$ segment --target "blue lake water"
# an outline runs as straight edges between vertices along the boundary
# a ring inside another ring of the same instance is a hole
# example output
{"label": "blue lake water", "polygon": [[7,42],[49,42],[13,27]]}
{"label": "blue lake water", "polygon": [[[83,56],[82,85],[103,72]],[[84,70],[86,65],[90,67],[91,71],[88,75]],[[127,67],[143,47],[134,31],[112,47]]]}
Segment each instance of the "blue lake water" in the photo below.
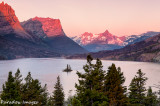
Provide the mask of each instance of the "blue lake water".
{"label": "blue lake water", "polygon": [[[22,59],[10,60],[0,61],[0,89],[1,91],[2,84],[7,80],[8,72],[11,71],[14,73],[15,73],[18,68],[20,69],[24,79],[24,76],[25,78],[30,70],[31,73],[33,78],[39,79],[42,84],[42,85],[47,84],[48,91],[51,93],[54,89],[54,85],[56,81],[57,76],[59,75],[64,89],[65,95],[67,98],[71,89],[73,91],[69,94],[72,94],[73,95],[75,91],[73,90],[75,90],[74,86],[76,85],[74,84],[78,82],[78,76],[76,75],[76,71],[84,72],[83,71],[83,65],[87,64],[86,63],[86,60],[70,59],[65,59],[45,58],[28,58],[26,59]],[[142,69],[143,72],[146,73],[146,77],[148,77],[149,78],[146,84],[146,87],[153,86],[154,84],[158,84],[159,81],[160,83],[160,64],[156,63],[142,62],[122,61],[115,61],[103,60],[102,62],[105,70],[107,71],[107,68],[113,63],[115,63],[117,67],[121,67],[121,69],[124,73],[124,75],[126,78],[126,80],[125,85],[128,86],[138,70],[138,69]],[[66,67],[68,63],[71,67],[73,71],[71,73],[67,73],[61,71],[66,68]],[[154,88],[152,89],[155,91],[158,89]]]}

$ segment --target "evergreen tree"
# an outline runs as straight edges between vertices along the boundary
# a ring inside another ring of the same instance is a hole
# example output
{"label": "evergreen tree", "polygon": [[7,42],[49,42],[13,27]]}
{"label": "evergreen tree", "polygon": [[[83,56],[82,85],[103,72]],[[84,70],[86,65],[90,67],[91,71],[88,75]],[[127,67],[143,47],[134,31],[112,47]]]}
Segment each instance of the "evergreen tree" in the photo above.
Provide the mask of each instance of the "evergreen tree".
{"label": "evergreen tree", "polygon": [[69,90],[68,95],[68,97],[66,101],[65,100],[65,105],[70,106],[72,105],[72,100],[74,97],[72,94],[72,90]]}
{"label": "evergreen tree", "polygon": [[23,79],[22,80],[22,76],[19,69],[17,69],[17,72],[15,74],[15,84],[16,82],[17,86],[21,86],[22,83],[21,83]]}
{"label": "evergreen tree", "polygon": [[78,99],[74,98],[73,98],[71,102],[73,102],[70,104],[73,104],[69,106],[82,106],[80,101]]}
{"label": "evergreen tree", "polygon": [[158,91],[156,92],[157,96],[156,94],[157,98],[157,106],[160,106],[160,82],[157,83],[159,84],[154,84],[154,87],[158,89]]}
{"label": "evergreen tree", "polygon": [[47,85],[46,83],[42,89],[41,87],[41,94],[42,100],[41,98],[42,105],[44,105],[48,104],[48,98],[49,100],[48,96]]}
{"label": "evergreen tree", "polygon": [[131,104],[138,105],[144,105],[145,93],[146,89],[145,86],[147,79],[147,77],[145,77],[145,73],[144,73],[140,70],[139,69],[136,76],[135,74],[135,76],[132,80],[129,87],[130,92],[129,93],[129,99]]}
{"label": "evergreen tree", "polygon": [[31,75],[30,71],[25,79],[26,83],[24,84],[22,84],[22,74],[21,76],[20,71],[19,68],[15,74],[15,77],[12,76],[12,72],[9,72],[8,79],[3,86],[3,90],[2,92],[1,99],[7,101],[20,101],[18,102],[25,101],[37,101],[40,103],[36,105],[45,105],[47,104],[48,94],[46,88],[46,84],[42,89],[40,82],[36,79],[34,80],[31,76]]}
{"label": "evergreen tree", "polygon": [[46,84],[42,89],[41,84],[38,79],[35,79],[35,81],[32,77],[30,71],[25,79],[25,83],[23,87],[23,93],[22,97],[24,101],[36,101],[40,102],[36,105],[46,105],[47,103],[47,98],[48,100],[47,95],[48,95],[46,89]]}
{"label": "evergreen tree", "polygon": [[22,92],[23,94],[22,89],[23,85],[22,82],[23,78],[22,80],[22,76],[19,69],[18,68],[16,73],[15,74],[15,78],[14,76],[16,89],[18,92],[18,96],[19,94],[22,101]]}
{"label": "evergreen tree", "polygon": [[126,87],[124,86],[123,85],[125,81],[125,79],[123,75],[123,71],[122,73],[120,68],[117,69],[115,65],[116,64],[112,64],[108,69],[107,74],[105,77],[105,84],[104,88],[105,94],[108,98],[109,100],[109,105],[112,106],[125,106],[127,103],[126,91]]}
{"label": "evergreen tree", "polygon": [[157,106],[158,101],[157,98],[156,94],[153,92],[152,93],[152,88],[150,86],[147,92],[147,95],[145,99],[145,106]]}
{"label": "evergreen tree", "polygon": [[52,96],[51,98],[50,96],[47,102],[47,106],[53,106]]}
{"label": "evergreen tree", "polygon": [[3,90],[1,95],[1,99],[7,101],[15,101],[13,100],[17,101],[20,101],[21,99],[21,97],[18,90],[17,89],[15,82],[15,78],[12,76],[12,72],[9,72],[8,78],[6,82],[5,83],[4,85],[3,83]]}
{"label": "evergreen tree", "polygon": [[77,83],[75,86],[77,90],[77,99],[80,103],[81,104],[85,106],[95,106],[99,104],[101,104],[105,101],[107,101],[107,99],[104,94],[103,90],[104,78],[105,71],[101,68],[103,68],[102,63],[99,59],[97,59],[96,64],[92,64],[92,62],[93,58],[89,55],[87,57],[87,63],[83,68],[85,72],[86,73],[83,73],[77,72],[78,77],[80,78],[79,81],[79,86]]}
{"label": "evergreen tree", "polygon": [[53,91],[52,102],[51,104],[53,104],[53,106],[63,106],[64,104],[64,95],[63,88],[60,82],[60,78],[58,75],[57,80],[57,81],[54,88],[56,89]]}

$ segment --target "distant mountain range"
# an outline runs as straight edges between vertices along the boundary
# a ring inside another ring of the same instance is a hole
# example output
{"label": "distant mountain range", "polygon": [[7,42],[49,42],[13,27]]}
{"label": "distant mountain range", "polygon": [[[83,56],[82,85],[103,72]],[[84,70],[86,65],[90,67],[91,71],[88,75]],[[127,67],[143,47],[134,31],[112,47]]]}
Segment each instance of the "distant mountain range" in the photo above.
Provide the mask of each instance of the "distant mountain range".
{"label": "distant mountain range", "polygon": [[4,4],[4,2],[3,2],[1,3],[0,4],[0,59],[10,59],[19,58],[40,57],[57,57],[65,55],[78,54],[83,53],[87,53],[87,51],[72,40],[66,36],[64,32],[60,23],[60,20],[56,19],[46,18],[40,18],[36,17],[24,22],[20,23],[18,19],[15,14],[14,10],[8,4]]}
{"label": "distant mountain range", "polygon": [[148,32],[138,35],[131,35],[126,37],[125,40],[122,45],[125,46],[136,43],[137,42],[138,42],[142,41],[146,39],[154,36],[160,34],[160,32],[148,31]]}
{"label": "distant mountain range", "polygon": [[72,37],[71,39],[72,39],[80,45],[86,49],[91,52],[95,52],[103,50],[111,50],[121,48],[123,41],[124,43],[125,37],[119,37],[112,34],[107,30],[104,32],[99,34],[95,34],[86,32],[79,36]]}
{"label": "distant mountain range", "polygon": [[[155,36],[154,36],[142,41],[138,42],[137,42],[134,44],[129,45],[123,48],[115,50],[110,50],[102,51],[95,53],[90,53],[94,58],[98,58],[110,60],[122,60],[127,61],[125,60],[132,61],[136,61],[153,62],[160,62],[160,34],[159,34]],[[67,58],[87,58],[85,57],[89,54],[83,54],[81,55],[75,55]]]}
{"label": "distant mountain range", "polygon": [[59,19],[46,18],[36,17],[20,23],[18,19],[15,14],[14,10],[9,5],[2,2],[0,5],[0,60],[5,59],[28,58],[33,58],[59,57],[66,56],[70,58],[85,58],[90,51],[94,57],[103,59],[122,60],[146,61],[160,62],[160,32],[155,32],[151,31],[140,35],[136,35],[124,36],[121,37],[111,34],[107,29],[104,33],[94,34],[86,32],[79,36],[76,36],[71,38],[67,37],[62,27]]}
{"label": "distant mountain range", "polygon": [[86,32],[79,36],[71,37],[71,39],[72,39],[80,45],[86,49],[91,52],[96,52],[104,50],[110,50],[119,49],[131,44],[135,44],[134,43],[142,41],[148,38],[159,34],[160,32],[155,32],[151,31],[146,33],[144,33],[140,35],[135,35],[125,36],[119,37],[112,34],[107,30],[103,33],[97,34],[95,34]]}

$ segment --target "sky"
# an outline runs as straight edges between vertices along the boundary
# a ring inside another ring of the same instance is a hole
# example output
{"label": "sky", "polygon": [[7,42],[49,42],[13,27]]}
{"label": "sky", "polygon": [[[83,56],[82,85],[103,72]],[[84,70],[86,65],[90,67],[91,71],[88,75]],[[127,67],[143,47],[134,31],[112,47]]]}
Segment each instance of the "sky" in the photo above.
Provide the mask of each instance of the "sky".
{"label": "sky", "polygon": [[0,0],[0,2],[4,1],[4,2],[9,4],[15,11],[16,15],[21,22],[27,20],[36,16],[41,17],[49,17],[55,19],[60,19],[63,29],[67,36],[75,36],[83,34],[85,32],[90,32],[96,34],[101,33],[107,30],[111,33],[118,36],[137,34],[140,34],[149,31],[160,31],[160,0]]}

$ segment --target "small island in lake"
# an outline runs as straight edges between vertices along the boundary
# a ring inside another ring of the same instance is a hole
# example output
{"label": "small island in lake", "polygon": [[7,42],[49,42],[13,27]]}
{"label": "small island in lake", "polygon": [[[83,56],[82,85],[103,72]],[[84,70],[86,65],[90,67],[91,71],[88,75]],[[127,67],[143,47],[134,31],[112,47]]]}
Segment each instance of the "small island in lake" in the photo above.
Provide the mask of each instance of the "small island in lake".
{"label": "small island in lake", "polygon": [[69,72],[73,71],[70,66],[70,65],[67,64],[67,68],[62,71],[65,72]]}

